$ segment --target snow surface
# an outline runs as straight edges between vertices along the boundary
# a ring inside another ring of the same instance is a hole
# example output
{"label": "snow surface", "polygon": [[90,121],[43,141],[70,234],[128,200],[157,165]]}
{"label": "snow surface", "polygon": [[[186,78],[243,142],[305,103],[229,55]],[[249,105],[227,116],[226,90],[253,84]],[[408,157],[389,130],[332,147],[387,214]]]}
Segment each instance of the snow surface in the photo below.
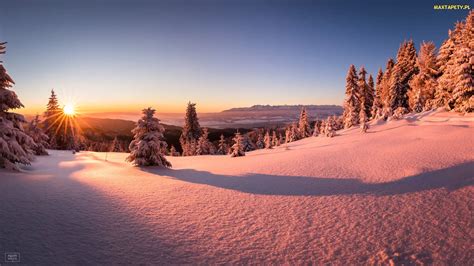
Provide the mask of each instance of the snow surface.
{"label": "snow surface", "polygon": [[473,136],[474,116],[440,112],[426,112],[388,123],[373,122],[365,135],[358,128],[340,131],[335,138],[312,137],[270,150],[258,150],[236,158],[225,156],[169,157],[174,169],[144,168],[134,167],[124,161],[127,154],[119,153],[106,153],[52,151],[50,156],[42,157],[21,172],[0,171],[0,252],[21,252],[21,262],[29,264],[169,264],[274,263],[283,264],[322,263],[343,264],[413,263],[474,265],[473,244],[474,141]]}

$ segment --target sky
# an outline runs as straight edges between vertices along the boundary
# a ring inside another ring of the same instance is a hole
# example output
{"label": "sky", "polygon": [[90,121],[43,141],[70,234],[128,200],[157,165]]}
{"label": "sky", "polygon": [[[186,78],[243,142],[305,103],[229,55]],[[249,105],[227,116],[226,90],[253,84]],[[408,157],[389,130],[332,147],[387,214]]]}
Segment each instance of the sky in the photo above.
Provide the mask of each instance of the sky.
{"label": "sky", "polygon": [[[433,6],[447,1],[383,1],[354,1],[326,0],[322,1],[206,0],[173,1],[69,0],[58,1],[44,0],[0,0],[0,40],[8,42],[6,55],[2,57],[6,68],[16,83],[14,89],[26,107],[20,112],[27,113],[43,112],[52,87],[56,90],[62,104],[73,102],[83,112],[133,112],[151,106],[162,112],[184,112],[188,101],[196,102],[199,112],[216,112],[234,107],[250,106],[256,104],[343,104],[345,79],[349,65],[364,66],[374,77],[379,67],[384,67],[388,57],[394,57],[401,42],[406,39],[413,39],[419,48],[420,42],[431,40],[439,47],[456,21],[465,19],[468,10],[434,10]],[[468,4],[468,1],[453,0],[448,4]]]}

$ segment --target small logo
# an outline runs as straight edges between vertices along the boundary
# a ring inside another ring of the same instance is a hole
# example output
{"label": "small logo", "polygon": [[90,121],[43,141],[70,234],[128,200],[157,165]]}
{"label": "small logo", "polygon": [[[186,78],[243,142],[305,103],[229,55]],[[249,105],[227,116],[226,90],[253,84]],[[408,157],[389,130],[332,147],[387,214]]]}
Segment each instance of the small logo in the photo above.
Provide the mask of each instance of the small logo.
{"label": "small logo", "polygon": [[20,253],[18,252],[5,252],[5,262],[8,263],[20,262]]}

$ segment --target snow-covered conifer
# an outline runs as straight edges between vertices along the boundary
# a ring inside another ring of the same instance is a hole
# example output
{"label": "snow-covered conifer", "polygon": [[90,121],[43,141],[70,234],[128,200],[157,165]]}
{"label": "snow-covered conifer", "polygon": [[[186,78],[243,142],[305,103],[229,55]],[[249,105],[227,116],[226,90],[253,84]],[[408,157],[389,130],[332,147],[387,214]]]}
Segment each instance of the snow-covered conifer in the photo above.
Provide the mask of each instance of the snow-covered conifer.
{"label": "snow-covered conifer", "polygon": [[357,79],[358,81],[356,70],[354,65],[351,65],[348,72],[346,79],[346,96],[344,104],[344,127],[347,128],[351,127],[357,124],[359,119],[358,114],[359,116],[360,101],[358,93],[359,89],[357,83]]}
{"label": "snow-covered conifer", "polygon": [[166,147],[167,145],[163,138],[164,127],[159,122],[160,120],[154,116],[155,110],[151,108],[143,109],[143,117],[137,121],[137,126],[132,131],[134,137],[129,147],[130,153],[126,160],[138,166],[154,166],[171,167],[171,163],[166,159],[163,153],[163,147]]}
{"label": "snow-covered conifer", "polygon": [[466,112],[474,112],[474,11],[471,10],[465,22],[465,25],[461,33],[459,44],[456,46],[456,50],[453,56],[454,66],[452,70],[452,82],[454,85],[451,97],[448,103],[450,107],[456,111],[465,113]]}
{"label": "snow-covered conifer", "polygon": [[379,118],[382,114],[383,105],[382,96],[382,86],[383,72],[381,68],[379,68],[377,75],[376,80],[373,104],[372,106],[371,113],[371,117],[374,118]]}
{"label": "snow-covered conifer", "polygon": [[52,89],[44,116],[43,127],[45,128],[45,132],[49,138],[49,147],[53,149],[59,148],[63,145],[58,144],[58,140],[62,138],[57,134],[63,134],[63,131],[59,128],[61,124],[60,122],[61,118],[62,112],[61,108],[60,108],[57,96],[54,91],[54,89]]}
{"label": "snow-covered conifer", "polygon": [[324,132],[326,137],[331,137],[331,138],[335,136],[335,131],[333,121],[333,117],[329,116],[326,121],[325,123],[325,127]]}
{"label": "snow-covered conifer", "polygon": [[375,95],[375,89],[374,82],[373,78],[371,74],[369,74],[367,91],[366,92],[366,99],[365,108],[367,116],[367,117],[371,117],[371,112],[374,101]]}
{"label": "snow-covered conifer", "polygon": [[245,152],[242,145],[243,139],[242,135],[238,132],[237,132],[234,137],[233,139],[234,143],[232,147],[231,157],[236,157],[245,156]]}
{"label": "snow-covered conifer", "polygon": [[[430,42],[423,42],[421,45],[420,51],[418,55],[416,64],[419,72],[413,76],[409,83],[410,85],[410,89],[408,93],[410,109],[415,111],[420,112],[424,109],[425,105],[429,106],[428,110],[431,106],[437,86],[436,77],[438,73],[435,54],[436,50],[434,43]],[[416,110],[414,109],[416,104]]]}
{"label": "snow-covered conifer", "polygon": [[270,131],[266,131],[264,139],[265,147],[267,149],[271,149],[272,147],[272,143],[271,138],[269,132]]}
{"label": "snow-covered conifer", "polygon": [[386,65],[385,71],[383,74],[383,78],[382,78],[380,91],[381,95],[381,100],[383,104],[383,110],[389,109],[390,101],[389,103],[390,97],[389,98],[390,90],[389,92],[390,87],[390,83],[392,79],[392,75],[395,64],[395,61],[391,58],[389,58]]}
{"label": "snow-covered conifer", "polygon": [[180,137],[180,143],[182,147],[183,151],[183,156],[191,156],[196,155],[197,149],[196,145],[199,138],[202,134],[202,130],[199,123],[197,115],[195,103],[188,102],[183,129],[182,133]]}
{"label": "snow-covered conifer", "polygon": [[298,134],[299,138],[305,138],[311,136],[311,129],[308,120],[308,116],[305,108],[303,107],[301,110],[301,111],[298,124]]}
{"label": "snow-covered conifer", "polygon": [[112,142],[111,146],[110,147],[110,152],[121,152],[123,151],[122,146],[120,142],[117,137],[117,135]]}
{"label": "snow-covered conifer", "polygon": [[256,144],[257,149],[261,149],[265,148],[265,144],[263,135],[261,131],[258,131],[258,136]]}
{"label": "snow-covered conifer", "polygon": [[[31,148],[35,146],[32,138],[25,133],[22,124],[26,122],[23,116],[17,113],[9,112],[12,109],[16,109],[24,107],[18,98],[15,92],[9,89],[14,83],[13,79],[8,74],[2,63],[0,61],[0,168],[17,169],[16,163],[25,164],[29,164],[34,157]],[[5,52],[5,43],[0,43],[0,55]]]}
{"label": "snow-covered conifer", "polygon": [[397,108],[402,107],[407,109],[409,108],[407,92],[410,90],[409,81],[417,72],[416,61],[416,50],[414,44],[412,40],[401,43],[397,56],[397,62],[394,67],[390,82],[389,91],[388,107],[392,110],[396,110]]}
{"label": "snow-covered conifer", "polygon": [[312,136],[315,137],[317,137],[320,133],[319,128],[318,121],[315,121],[314,126],[313,132]]}
{"label": "snow-covered conifer", "polygon": [[39,115],[36,115],[34,119],[32,119],[28,125],[27,130],[26,130],[28,135],[33,139],[34,145],[32,149],[35,155],[48,155],[48,151],[47,153],[46,148],[48,145],[48,136],[44,133],[42,128],[40,126],[41,120],[40,122]]}
{"label": "snow-covered conifer", "polygon": [[215,154],[215,148],[213,144],[209,141],[208,136],[208,129],[206,128],[203,129],[203,133],[199,138],[199,139],[197,143],[197,147],[196,154],[199,155],[209,155]]}
{"label": "snow-covered conifer", "polygon": [[225,140],[225,138],[223,134],[221,134],[218,147],[217,154],[224,155],[226,155],[228,152],[229,148]]}
{"label": "snow-covered conifer", "polygon": [[460,48],[462,41],[462,32],[464,31],[465,25],[463,22],[457,22],[453,31],[450,30],[448,39],[442,44],[438,53],[437,61],[437,65],[439,69],[440,74],[437,80],[438,87],[435,93],[435,97],[434,102],[435,106],[440,107],[445,107],[449,109],[452,107],[447,104],[451,98],[452,93],[455,86],[454,79],[455,74],[457,66],[456,60],[454,54]]}
{"label": "snow-covered conifer", "polygon": [[272,146],[275,147],[280,145],[280,142],[277,136],[276,131],[273,131],[272,134]]}
{"label": "snow-covered conifer", "polygon": [[169,154],[171,156],[179,156],[179,152],[177,152],[176,147],[175,149],[174,145],[171,145],[170,151]]}
{"label": "snow-covered conifer", "polygon": [[243,135],[242,136],[242,145],[243,149],[245,152],[252,151],[256,149],[256,145],[254,144],[250,138],[249,134],[245,134]]}
{"label": "snow-covered conifer", "polygon": [[357,84],[358,88],[359,103],[360,105],[358,109],[359,113],[358,116],[359,116],[359,120],[360,122],[360,118],[361,110],[365,111],[367,117],[367,111],[370,111],[368,103],[367,104],[368,98],[368,91],[369,91],[367,82],[366,81],[366,75],[367,73],[364,67],[361,67],[359,71],[359,75]]}

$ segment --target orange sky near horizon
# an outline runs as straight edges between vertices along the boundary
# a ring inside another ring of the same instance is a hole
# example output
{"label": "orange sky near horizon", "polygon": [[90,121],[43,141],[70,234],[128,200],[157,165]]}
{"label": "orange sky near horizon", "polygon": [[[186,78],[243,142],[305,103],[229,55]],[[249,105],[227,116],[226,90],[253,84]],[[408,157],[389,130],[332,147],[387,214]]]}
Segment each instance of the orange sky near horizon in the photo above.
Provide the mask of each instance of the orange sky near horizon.
{"label": "orange sky near horizon", "polygon": [[[57,96],[61,107],[67,104],[73,104],[75,107],[79,115],[96,114],[105,113],[103,114],[122,113],[141,113],[142,109],[149,107],[156,109],[158,113],[185,113],[186,107],[189,100],[183,100],[176,103],[153,101],[149,101],[145,100],[140,102],[131,101],[126,103],[107,103],[107,100],[99,99],[92,101],[90,99],[86,102],[74,97],[63,97],[67,100],[62,100],[61,94]],[[314,99],[309,99],[305,102],[301,102],[296,99],[282,102],[278,101],[270,101],[263,103],[255,103],[250,105],[244,101],[233,101],[229,100],[225,101],[198,101],[190,100],[196,104],[198,112],[203,113],[213,113],[237,107],[248,107],[255,104],[285,105],[312,104],[334,104],[335,100],[333,99],[320,99],[317,101]],[[40,102],[30,103],[22,101],[26,108],[17,109],[16,112],[27,115],[43,114],[45,110],[48,99],[47,97]]]}

